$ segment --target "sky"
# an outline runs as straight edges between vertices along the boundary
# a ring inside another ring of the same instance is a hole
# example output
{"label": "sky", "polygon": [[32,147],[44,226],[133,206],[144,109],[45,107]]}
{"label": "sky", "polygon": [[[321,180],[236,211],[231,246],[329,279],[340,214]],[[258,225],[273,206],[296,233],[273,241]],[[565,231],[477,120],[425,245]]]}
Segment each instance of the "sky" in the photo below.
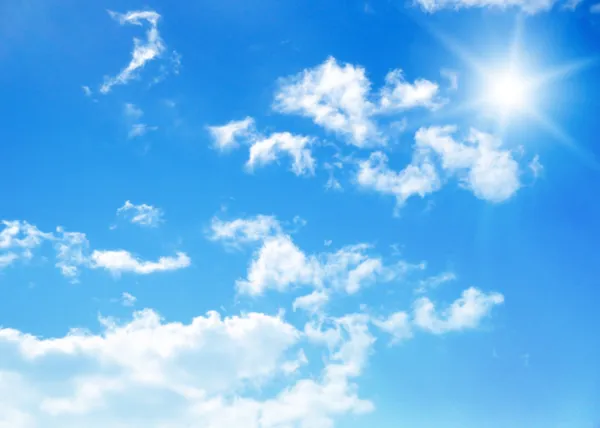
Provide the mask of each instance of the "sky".
{"label": "sky", "polygon": [[600,245],[600,152],[597,127],[600,102],[600,3],[586,0],[395,0],[123,1],[28,0],[0,2],[0,181],[4,185],[0,206],[0,427],[279,428],[596,428],[600,426],[600,310]]}

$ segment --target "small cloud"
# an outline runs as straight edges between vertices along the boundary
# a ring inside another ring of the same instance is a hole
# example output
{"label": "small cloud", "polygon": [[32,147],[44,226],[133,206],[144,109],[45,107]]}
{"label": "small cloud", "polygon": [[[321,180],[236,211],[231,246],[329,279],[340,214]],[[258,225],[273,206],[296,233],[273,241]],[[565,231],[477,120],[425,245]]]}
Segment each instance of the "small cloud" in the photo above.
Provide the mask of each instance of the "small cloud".
{"label": "small cloud", "polygon": [[90,87],[85,85],[81,87],[84,93],[84,95],[89,97],[93,95],[93,93]]}
{"label": "small cloud", "polygon": [[134,305],[137,300],[137,298],[131,294],[127,292],[123,292],[121,298],[121,303],[123,306],[130,307],[134,306]]}
{"label": "small cloud", "polygon": [[102,268],[109,271],[114,275],[118,275],[122,273],[132,273],[144,275],[159,272],[171,271],[181,269],[190,266],[191,262],[190,258],[184,252],[179,252],[173,257],[161,257],[156,261],[148,261],[139,259],[126,250],[102,250],[104,251],[95,250],[91,256],[91,262],[90,266],[93,268]]}
{"label": "small cloud", "polygon": [[164,214],[161,209],[151,205],[143,204],[136,205],[127,200],[122,207],[117,209],[117,216],[120,216],[126,219],[131,223],[144,227],[156,227],[165,220],[162,219]]}
{"label": "small cloud", "polygon": [[532,172],[535,178],[538,178],[543,172],[544,168],[539,159],[539,155],[536,154],[531,161],[528,166],[529,168]]}
{"label": "small cloud", "polygon": [[217,126],[212,126],[206,127],[213,138],[214,143],[214,147],[221,151],[225,151],[237,148],[241,139],[251,139],[254,134],[254,119],[251,117],[247,117],[241,120],[231,121],[225,125]]}
{"label": "small cloud", "polygon": [[596,3],[596,4],[590,6],[590,13],[595,14],[600,14],[600,3]]}
{"label": "small cloud", "polygon": [[444,272],[440,274],[430,277],[420,281],[419,286],[415,291],[417,293],[424,293],[429,290],[434,289],[443,284],[447,282],[453,281],[457,279],[456,275],[452,272]]}
{"label": "small cloud", "polygon": [[142,117],[143,116],[143,112],[140,108],[135,105],[131,103],[126,103],[124,106],[124,114],[128,117],[133,119],[136,120]]}
{"label": "small cloud", "polygon": [[136,123],[138,124],[133,124],[128,134],[128,138],[131,139],[144,136],[145,135],[149,132],[154,131],[155,131],[159,128],[156,126],[150,126],[146,124],[140,123]]}

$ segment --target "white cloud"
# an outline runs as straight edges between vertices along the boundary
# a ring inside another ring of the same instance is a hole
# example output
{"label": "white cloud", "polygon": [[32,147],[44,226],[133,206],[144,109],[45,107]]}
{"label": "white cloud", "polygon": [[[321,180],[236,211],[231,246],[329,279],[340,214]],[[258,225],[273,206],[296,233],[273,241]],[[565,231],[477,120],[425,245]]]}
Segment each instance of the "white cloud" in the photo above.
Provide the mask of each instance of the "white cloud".
{"label": "white cloud", "polygon": [[502,9],[515,8],[531,14],[548,10],[552,8],[554,4],[559,2],[556,0],[416,0],[419,5],[427,12],[435,12],[444,9],[454,9],[456,10],[464,8],[484,8],[486,7]]}
{"label": "white cloud", "polygon": [[381,152],[375,152],[370,155],[368,159],[360,162],[356,179],[359,186],[365,189],[373,190],[381,193],[395,196],[397,201],[398,205],[402,205],[410,197],[416,195],[423,197],[428,194],[438,190],[441,186],[440,180],[434,167],[429,161],[413,162],[399,172],[390,169],[387,164],[388,160],[387,156]]}
{"label": "white cloud", "polygon": [[504,302],[504,298],[502,294],[498,293],[485,293],[473,287],[463,291],[461,298],[452,303],[449,308],[439,314],[436,311],[435,306],[431,300],[425,297],[418,299],[414,305],[414,324],[424,330],[437,334],[477,327],[483,318],[489,315],[493,307]]}
{"label": "white cloud", "polygon": [[543,172],[544,168],[539,159],[539,155],[536,154],[528,165],[529,168],[532,172],[535,178],[538,178]]}
{"label": "white cloud", "polygon": [[296,298],[293,303],[293,310],[301,309],[306,311],[310,313],[314,313],[321,312],[323,308],[329,300],[329,296],[327,292],[323,291],[316,290],[311,293],[307,295]]}
{"label": "white cloud", "polygon": [[282,232],[281,226],[278,220],[274,216],[258,215],[253,217],[241,218],[230,221],[223,221],[216,217],[211,220],[211,230],[209,236],[211,240],[220,240],[234,245],[252,242],[262,241],[268,237],[277,235]]}
{"label": "white cloud", "polygon": [[[0,422],[12,427],[48,426],[101,428],[106,426],[142,428],[149,427],[173,428],[182,426],[195,427],[228,428],[232,426],[248,426],[265,428],[300,427],[331,427],[335,418],[350,414],[362,414],[373,410],[373,403],[359,398],[353,379],[362,374],[375,339],[368,330],[368,318],[357,313],[330,320],[334,327],[327,333],[331,338],[331,354],[318,376],[301,377],[293,382],[289,380],[289,373],[297,373],[307,360],[303,350],[294,351],[295,359],[287,358],[302,339],[301,333],[281,318],[258,313],[222,318],[215,312],[194,318],[190,323],[164,322],[152,309],[136,312],[132,321],[121,325],[110,319],[101,319],[103,328],[97,335],[75,329],[63,337],[43,339],[11,329],[0,329],[0,346],[4,350],[0,362]],[[261,393],[258,399],[253,391],[275,378],[283,386],[271,393]],[[52,372],[52,378],[39,379],[40,372]]]}
{"label": "white cloud", "polygon": [[418,293],[424,293],[429,290],[434,289],[443,284],[452,281],[456,280],[456,275],[452,272],[445,272],[419,281],[419,285],[415,292]]}
{"label": "white cloud", "polygon": [[322,64],[285,79],[281,79],[278,91],[275,96],[274,109],[280,112],[290,114],[298,114],[310,118],[318,125],[345,138],[350,143],[360,147],[380,142],[381,138],[374,124],[370,118],[374,111],[375,107],[368,99],[370,88],[370,83],[367,77],[364,68],[347,64],[340,66],[334,58],[330,57]]}
{"label": "white cloud", "polygon": [[594,14],[600,14],[600,3],[597,3],[590,6],[590,12]]}
{"label": "white cloud", "polygon": [[318,275],[318,263],[314,258],[308,257],[294,244],[288,235],[278,235],[266,239],[248,269],[247,278],[236,282],[239,291],[244,294],[260,295],[267,289],[274,289],[280,291],[285,291],[292,285],[306,285],[320,282]]}
{"label": "white cloud", "polygon": [[162,55],[165,49],[165,45],[158,31],[158,22],[160,18],[159,14],[153,11],[133,11],[122,14],[111,11],[109,11],[110,16],[122,25],[129,24],[141,26],[145,20],[149,26],[146,35],[146,41],[134,37],[134,47],[130,63],[120,72],[116,76],[106,78],[99,91],[105,94],[109,92],[114,85],[126,84],[132,79],[136,77],[138,70],[142,69],[146,63],[153,60]]}
{"label": "white cloud", "polygon": [[0,269],[9,266],[14,262],[19,259],[19,256],[13,252],[6,252],[8,253],[4,253],[0,254]]}
{"label": "white cloud", "polygon": [[392,344],[394,344],[404,340],[412,338],[413,334],[410,316],[407,312],[402,311],[391,314],[387,319],[376,319],[372,320],[373,324],[374,324],[383,331],[391,335],[392,337]]}
{"label": "white cloud", "polygon": [[258,166],[262,166],[276,161],[281,154],[286,154],[292,158],[292,171],[297,175],[307,175],[314,174],[315,161],[308,146],[313,143],[313,139],[309,137],[291,134],[287,132],[274,133],[265,138],[257,138],[252,144],[250,148],[250,155],[246,165],[251,170]]}
{"label": "white cloud", "polygon": [[93,93],[90,87],[85,85],[81,87],[83,92],[85,96],[89,97],[93,95]]}
{"label": "white cloud", "polygon": [[85,234],[78,232],[67,232],[61,227],[57,227],[57,235],[55,246],[57,262],[55,266],[60,269],[62,274],[76,282],[80,267],[88,265],[89,243]]}
{"label": "white cloud", "polygon": [[453,125],[443,127],[436,127],[422,128],[417,131],[415,138],[417,149],[421,156],[428,156],[434,153],[441,159],[441,167],[450,173],[458,175],[465,187],[471,190],[478,198],[497,203],[505,201],[515,194],[520,187],[519,174],[519,166],[512,156],[510,151],[501,149],[501,142],[491,135],[472,129],[464,142],[458,142],[451,136],[457,130]]}
{"label": "white cloud", "polygon": [[190,266],[191,262],[190,258],[184,252],[178,252],[175,257],[170,257],[164,256],[159,258],[158,261],[147,261],[141,260],[133,256],[130,252],[123,250],[94,250],[90,259],[90,267],[95,268],[103,268],[114,274],[118,274],[128,272],[145,275],[157,272],[177,270]]}
{"label": "white cloud", "polygon": [[400,111],[420,107],[436,110],[447,102],[439,97],[439,85],[426,79],[418,79],[411,83],[405,80],[401,69],[391,70],[386,76],[384,86],[380,92],[379,111],[383,113]]}
{"label": "white cloud", "polygon": [[37,247],[45,240],[52,239],[52,234],[42,232],[37,227],[32,225],[25,221],[21,221],[17,220],[13,221],[9,221],[3,220],[1,223],[4,227],[0,234],[0,249],[31,249]]}
{"label": "white cloud", "polygon": [[163,222],[163,211],[159,208],[155,207],[151,205],[143,204],[136,205],[127,200],[122,207],[117,209],[117,215],[126,218],[129,222],[145,227],[156,227]]}
{"label": "white cloud", "polygon": [[130,130],[128,134],[128,138],[132,139],[133,138],[141,137],[152,131],[155,131],[159,128],[156,126],[150,126],[146,124],[141,123],[137,123],[132,125]]}
{"label": "white cloud", "polygon": [[[362,244],[346,246],[335,252],[325,252],[320,254],[308,255],[298,248],[289,235],[281,233],[265,237],[261,247],[256,252],[248,268],[246,278],[236,281],[239,293],[257,296],[268,290],[283,292],[296,287],[311,287],[321,291],[328,289],[352,295],[365,287],[378,281],[387,282],[402,276],[411,270],[424,268],[423,264],[413,265],[402,261],[385,265],[381,258],[369,255],[370,245]],[[316,294],[301,298],[295,303],[298,307],[313,303],[317,300],[323,301],[325,294]]]}
{"label": "white cloud", "polygon": [[124,114],[128,117],[133,119],[136,120],[142,117],[143,116],[143,112],[140,108],[135,105],[131,103],[126,103],[124,106]]}
{"label": "white cloud", "polygon": [[137,300],[137,298],[131,294],[127,292],[123,292],[121,296],[121,303],[123,306],[130,307],[134,305]]}
{"label": "white cloud", "polygon": [[254,133],[254,125],[255,127],[254,119],[250,117],[246,117],[245,119],[230,122],[221,126],[209,126],[208,129],[214,141],[214,147],[222,151],[229,150],[238,147],[240,138],[250,139]]}

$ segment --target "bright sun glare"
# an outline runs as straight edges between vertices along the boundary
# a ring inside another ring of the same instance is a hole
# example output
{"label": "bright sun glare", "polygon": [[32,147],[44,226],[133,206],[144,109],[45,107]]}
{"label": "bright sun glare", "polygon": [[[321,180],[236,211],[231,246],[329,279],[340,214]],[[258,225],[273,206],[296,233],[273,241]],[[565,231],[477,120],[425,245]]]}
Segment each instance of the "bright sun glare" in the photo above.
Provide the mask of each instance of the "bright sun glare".
{"label": "bright sun glare", "polygon": [[498,109],[504,114],[522,110],[527,107],[530,95],[527,87],[526,78],[520,74],[513,71],[508,71],[492,76],[487,85],[487,100],[494,108]]}

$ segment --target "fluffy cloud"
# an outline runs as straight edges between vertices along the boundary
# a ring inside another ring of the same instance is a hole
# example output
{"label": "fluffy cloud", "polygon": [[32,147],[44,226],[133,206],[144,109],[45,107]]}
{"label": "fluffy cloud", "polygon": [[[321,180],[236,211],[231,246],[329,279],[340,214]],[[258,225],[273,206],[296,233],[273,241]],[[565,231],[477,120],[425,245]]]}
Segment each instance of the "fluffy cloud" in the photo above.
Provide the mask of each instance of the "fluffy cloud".
{"label": "fluffy cloud", "polygon": [[296,298],[293,303],[293,310],[301,309],[306,311],[310,313],[316,313],[321,311],[324,306],[329,300],[329,294],[324,291],[315,290],[311,293],[307,295]]}
{"label": "fluffy cloud", "polygon": [[418,151],[424,156],[428,156],[433,153],[437,155],[441,161],[441,167],[450,173],[458,175],[465,187],[471,190],[478,198],[497,203],[505,201],[515,194],[520,187],[519,174],[519,165],[510,151],[501,149],[501,142],[491,135],[472,129],[464,142],[458,142],[451,135],[456,132],[456,127],[451,126],[433,127],[419,129],[415,136]]}
{"label": "fluffy cloud", "polygon": [[250,148],[250,155],[246,165],[251,170],[258,166],[265,165],[276,161],[281,154],[287,154],[292,160],[292,171],[297,175],[314,174],[315,161],[307,147],[313,143],[313,139],[309,137],[290,134],[289,132],[283,132],[281,133],[273,133],[269,137],[256,139]]}
{"label": "fluffy cloud", "polygon": [[502,9],[515,8],[531,14],[551,9],[558,0],[417,0],[417,2],[422,8],[428,12],[435,12],[444,9],[454,9],[456,10],[464,8],[482,8],[486,7]]}
{"label": "fluffy cloud", "polygon": [[[311,287],[321,291],[329,289],[350,294],[354,294],[364,287],[379,281],[390,281],[404,275],[411,270],[424,268],[423,264],[414,265],[402,261],[385,265],[381,258],[370,254],[371,246],[364,244],[345,246],[337,251],[318,254],[305,254],[293,241],[291,237],[272,225],[277,224],[272,217],[259,217],[249,220],[240,219],[227,223],[217,222],[218,235],[225,241],[237,238],[238,242],[262,241],[248,268],[246,278],[236,281],[239,293],[257,296],[268,290],[285,291],[295,287]],[[327,298],[326,294],[316,294],[299,299],[294,306],[305,309],[312,305],[324,303]]]}
{"label": "fluffy cloud", "polygon": [[158,261],[145,261],[133,256],[130,252],[123,250],[102,251],[94,250],[90,258],[91,268],[102,268],[107,270],[114,274],[118,274],[128,272],[145,275],[157,272],[176,270],[188,267],[191,263],[190,259],[184,252],[178,252],[175,257],[168,257],[164,256],[159,258]]}
{"label": "fluffy cloud", "polygon": [[[161,257],[156,261],[145,261],[135,257],[127,251],[123,250],[112,251],[108,250],[95,250],[90,253],[90,244],[85,234],[80,232],[70,232],[61,227],[57,227],[55,233],[42,232],[36,227],[24,221],[3,221],[4,228],[0,233],[0,268],[8,266],[20,258],[29,259],[34,256],[33,249],[40,246],[46,241],[53,245],[56,256],[56,266],[62,274],[73,282],[77,282],[81,268],[103,268],[114,274],[129,272],[140,274],[147,274],[184,268],[190,265],[190,258],[184,252],[178,252],[175,257]],[[138,221],[144,221],[143,217]]]}
{"label": "fluffy cloud", "polygon": [[414,321],[415,325],[422,329],[436,334],[440,334],[451,331],[457,331],[469,328],[475,328],[484,317],[488,316],[492,308],[504,302],[504,298],[502,294],[498,293],[485,293],[473,287],[463,291],[461,298],[451,304],[449,308],[444,311],[440,314],[437,313],[435,306],[431,300],[425,297],[419,299],[415,302],[414,309]]}
{"label": "fluffy cloud", "polygon": [[163,220],[163,211],[159,208],[155,207],[151,205],[143,204],[136,205],[127,200],[122,207],[117,209],[117,216],[120,216],[126,219],[133,224],[136,224],[143,227],[157,227]]}
{"label": "fluffy cloud", "polygon": [[439,84],[425,79],[418,79],[411,83],[405,80],[402,70],[397,69],[388,73],[385,79],[385,86],[381,89],[379,106],[380,112],[395,112],[418,107],[422,107],[435,110],[447,102],[439,97]]}
{"label": "fluffy cloud", "polygon": [[137,298],[131,294],[127,292],[123,292],[121,296],[121,303],[123,306],[130,307],[134,305],[137,300]]}
{"label": "fluffy cloud", "polygon": [[376,107],[368,99],[370,88],[370,83],[363,68],[349,64],[339,65],[335,59],[330,57],[322,64],[312,69],[307,69],[300,73],[280,81],[279,89],[275,96],[274,108],[280,112],[290,114],[297,114],[311,118],[317,124],[332,132],[344,137],[352,144],[361,147],[380,140],[376,126],[370,118]]}
{"label": "fluffy cloud", "polygon": [[[82,426],[97,428],[106,426],[174,428],[179,426],[222,428],[233,426],[250,426],[258,428],[299,427],[309,426],[330,427],[334,417],[368,412],[373,409],[372,403],[358,397],[353,379],[362,373],[375,340],[368,328],[368,318],[357,313],[330,320],[334,324],[325,334],[331,338],[331,353],[318,376],[303,377],[295,381],[286,381],[283,388],[260,399],[255,398],[254,389],[276,379],[282,379],[307,361],[302,349],[290,355],[302,340],[302,334],[281,318],[258,313],[223,318],[213,312],[195,318],[188,324],[165,322],[152,310],[135,312],[133,321],[121,324],[111,319],[101,319],[103,328],[97,335],[75,330],[63,337],[43,339],[11,329],[0,329],[0,385],[11,385],[10,389],[0,387],[0,424],[17,428],[60,425],[68,428]],[[42,379],[37,375],[46,371],[52,375]]]}
{"label": "fluffy cloud", "polygon": [[388,159],[386,155],[381,152],[375,152],[370,155],[368,159],[360,162],[356,179],[358,185],[363,188],[381,193],[395,196],[397,201],[398,205],[402,205],[410,197],[416,195],[422,197],[437,190],[442,186],[435,168],[431,162],[425,160],[420,162],[413,162],[399,172],[393,170],[388,167]]}
{"label": "fluffy cloud", "polygon": [[406,81],[400,69],[392,70],[386,77],[386,82],[377,95],[371,93],[371,84],[364,68],[350,64],[340,64],[331,56],[322,64],[292,76],[280,80],[273,107],[278,112],[288,114],[296,114],[313,119],[314,123],[343,138],[349,143],[358,147],[366,147],[384,143],[386,139],[377,124],[377,115],[386,114],[421,107],[435,110],[447,102],[439,97],[439,84],[425,79],[416,79],[413,83]]}
{"label": "fluffy cloud", "polygon": [[209,236],[210,240],[219,240],[227,243],[236,245],[245,243],[262,241],[268,237],[277,235],[283,232],[278,220],[274,216],[258,215],[257,216],[245,218],[239,218],[232,221],[224,221],[216,217],[212,218]]}
{"label": "fluffy cloud", "polygon": [[374,319],[373,322],[378,328],[392,336],[392,344],[414,337],[413,336],[412,326],[410,316],[407,312],[399,311],[391,315],[386,319]]}
{"label": "fluffy cloud", "polygon": [[222,151],[228,150],[238,147],[240,138],[249,139],[254,133],[254,119],[250,117],[246,117],[244,120],[233,121],[221,126],[209,126],[208,129],[214,141],[214,147]]}
{"label": "fluffy cloud", "polygon": [[440,189],[442,185],[441,172],[445,172],[448,177],[458,176],[462,186],[470,190],[479,198],[494,203],[502,202],[513,196],[521,186],[519,179],[519,165],[509,150],[502,149],[501,141],[491,135],[472,129],[464,141],[456,141],[452,135],[457,131],[455,126],[420,128],[415,135],[415,146],[411,163],[399,172],[389,168],[387,156],[381,152],[372,152],[368,159],[359,162],[356,181],[359,187],[381,193],[395,196],[399,207],[411,196],[417,195],[423,197]]}
{"label": "fluffy cloud", "polygon": [[165,45],[158,31],[158,22],[160,18],[159,14],[153,11],[133,11],[122,14],[111,11],[109,11],[110,16],[122,25],[130,24],[142,26],[145,21],[149,27],[146,33],[146,40],[134,38],[134,47],[130,63],[114,77],[107,77],[101,87],[100,92],[105,94],[109,92],[113,86],[128,83],[131,79],[135,78],[138,70],[144,67],[146,63],[155,59],[161,55],[165,50]]}
{"label": "fluffy cloud", "polygon": [[283,156],[288,156],[292,161],[292,171],[297,175],[314,175],[315,161],[311,152],[310,146],[314,144],[315,139],[307,136],[292,134],[288,132],[277,132],[265,135],[255,130],[255,124],[252,118],[248,117],[239,121],[232,121],[222,126],[209,126],[208,129],[213,139],[215,148],[225,152],[238,147],[241,142],[249,146],[249,158],[246,163],[246,171],[252,171],[256,168],[278,161]]}
{"label": "fluffy cloud", "polygon": [[32,250],[39,246],[45,241],[53,238],[52,234],[42,232],[36,227],[24,221],[14,220],[16,221],[7,221],[5,220],[0,223],[4,227],[0,232],[0,269],[4,268],[11,265],[18,260],[29,259],[32,257]]}

